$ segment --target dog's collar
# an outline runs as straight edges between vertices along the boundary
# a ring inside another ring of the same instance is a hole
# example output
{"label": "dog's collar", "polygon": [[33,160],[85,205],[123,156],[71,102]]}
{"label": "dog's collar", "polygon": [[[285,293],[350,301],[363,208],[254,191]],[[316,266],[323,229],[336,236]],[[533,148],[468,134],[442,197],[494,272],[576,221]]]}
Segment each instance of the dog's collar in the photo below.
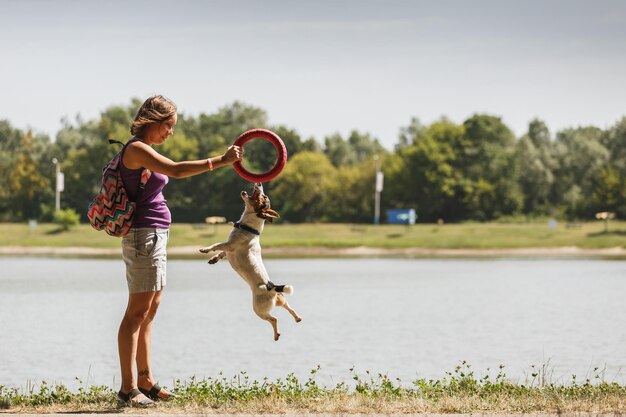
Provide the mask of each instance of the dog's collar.
{"label": "dog's collar", "polygon": [[233,225],[233,227],[244,230],[256,235],[260,235],[260,232],[257,230],[251,227],[244,224],[238,222],[234,222]]}

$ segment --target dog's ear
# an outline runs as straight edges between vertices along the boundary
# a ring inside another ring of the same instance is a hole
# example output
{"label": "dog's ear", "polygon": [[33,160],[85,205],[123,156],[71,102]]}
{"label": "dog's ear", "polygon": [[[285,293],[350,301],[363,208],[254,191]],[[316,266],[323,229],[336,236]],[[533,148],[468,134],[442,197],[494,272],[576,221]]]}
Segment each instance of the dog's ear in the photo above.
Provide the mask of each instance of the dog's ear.
{"label": "dog's ear", "polygon": [[275,218],[279,218],[280,216],[276,211],[270,208],[266,209],[265,209],[259,213],[259,217],[269,221],[271,224]]}

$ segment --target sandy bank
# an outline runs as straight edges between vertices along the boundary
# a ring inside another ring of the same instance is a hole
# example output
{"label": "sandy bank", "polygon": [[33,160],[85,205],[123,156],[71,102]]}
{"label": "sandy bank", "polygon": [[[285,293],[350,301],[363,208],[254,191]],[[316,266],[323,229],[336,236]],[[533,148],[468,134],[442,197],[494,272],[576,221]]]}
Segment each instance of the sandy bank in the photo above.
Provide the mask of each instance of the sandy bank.
{"label": "sandy bank", "polygon": [[[390,414],[370,413],[303,413],[298,412],[286,414],[292,417],[471,417],[519,417],[523,416],[538,417],[605,417],[613,416],[616,414],[604,413],[596,413],[580,412],[570,413],[553,413],[533,412],[525,414],[515,413],[500,413],[494,412],[488,413],[478,412],[463,414],[415,413]],[[152,412],[143,410],[138,412],[130,412],[111,413],[106,411],[107,415],[113,417],[137,417],[141,416],[162,417],[169,417],[173,415],[180,417],[197,417],[202,416],[225,417],[255,417],[259,416],[268,417],[284,417],[285,414],[270,414],[238,413],[234,414],[228,413],[223,413],[210,411],[206,413],[190,413],[183,410],[170,410],[163,412]],[[56,414],[33,414],[11,413],[10,410],[0,410],[0,414],[10,414],[14,416],[45,417],[65,417],[73,415],[84,417],[101,417],[102,413],[73,413],[69,412]]]}
{"label": "sandy bank", "polygon": [[[407,248],[393,249],[366,247],[340,248],[316,247],[271,247],[263,249],[263,255],[267,257],[567,257],[571,258],[582,257],[617,258],[626,258],[626,248],[617,247],[613,248],[593,249],[570,247],[537,248],[461,249]],[[0,248],[0,255],[41,256],[54,256],[101,257],[122,255],[120,248],[59,247],[45,247],[5,246]],[[172,258],[181,257],[206,257],[198,252],[198,246],[168,247],[168,253]]]}
{"label": "sandy bank", "polygon": [[[527,414],[500,412],[496,412],[484,413],[480,411],[466,414],[416,413],[395,413],[391,414],[371,413],[310,413],[302,412],[288,413],[287,415],[295,417],[518,417],[522,416],[535,417],[612,417],[617,414],[607,413],[571,412],[559,413],[533,412]],[[149,415],[151,417],[168,417],[172,416],[183,417],[202,417],[206,416],[225,417],[284,417],[286,414],[221,413],[218,411],[209,410],[205,413],[193,413],[187,412],[183,409],[180,410],[174,409],[161,412],[151,412],[144,410],[136,412],[122,412],[116,413],[104,412],[111,417],[136,417]],[[24,413],[13,413],[9,410],[0,410],[0,414],[4,414],[16,416],[43,417],[67,417],[67,413],[36,414]],[[80,417],[101,417],[103,413],[80,413]]]}

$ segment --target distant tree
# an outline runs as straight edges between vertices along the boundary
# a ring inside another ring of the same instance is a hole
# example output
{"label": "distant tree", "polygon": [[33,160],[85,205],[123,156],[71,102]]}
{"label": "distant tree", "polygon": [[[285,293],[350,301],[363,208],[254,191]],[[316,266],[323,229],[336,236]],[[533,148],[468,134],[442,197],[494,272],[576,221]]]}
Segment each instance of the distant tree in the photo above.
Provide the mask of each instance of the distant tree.
{"label": "distant tree", "polygon": [[23,134],[20,144],[13,154],[12,163],[9,167],[7,181],[9,199],[7,203],[9,211],[13,214],[14,218],[22,220],[29,219],[37,219],[40,214],[41,206],[45,201],[44,197],[48,195],[47,190],[50,180],[42,174],[40,167],[40,161],[36,156],[33,137],[30,131]]}
{"label": "distant tree", "polygon": [[[195,137],[201,145],[200,151],[211,152],[224,149],[232,144],[237,137],[246,131],[255,128],[268,128],[267,113],[262,109],[236,101],[234,103],[221,107],[216,113],[210,114],[200,114],[196,122],[190,124],[190,128],[185,127],[185,132],[188,137]],[[195,127],[192,131],[191,125]]]}
{"label": "distant tree", "polygon": [[0,220],[5,221],[14,219],[14,209],[11,198],[10,178],[15,165],[15,156],[20,146],[23,137],[23,133],[17,129],[13,128],[9,122],[5,120],[0,120]]}
{"label": "distant tree", "polygon": [[347,140],[344,140],[341,135],[337,134],[332,135],[325,138],[324,152],[336,167],[347,166],[351,166],[365,161],[369,159],[374,155],[383,153],[384,149],[377,139],[373,138],[368,134],[363,134],[353,130]]}
{"label": "distant tree", "polygon": [[329,186],[324,218],[327,221],[334,222],[367,223],[371,222],[374,216],[375,167],[373,158],[352,166],[344,166],[337,168],[337,172]]}
{"label": "distant tree", "polygon": [[322,153],[323,151],[321,144],[313,137],[310,137],[302,142],[302,146],[301,151],[307,151],[311,152]]}
{"label": "distant tree", "polygon": [[383,168],[386,177],[384,193],[384,200],[388,208],[415,208],[421,221],[435,221],[440,218],[448,220],[463,220],[465,210],[462,203],[458,202],[455,197],[462,183],[461,172],[454,169],[457,156],[452,146],[459,142],[464,134],[464,128],[447,120],[443,119],[432,124],[420,132],[420,136],[411,139],[412,145],[406,146],[397,150],[394,156],[386,159]]}
{"label": "distant tree", "polygon": [[322,154],[309,152],[301,152],[292,158],[278,178],[272,182],[271,196],[273,201],[279,204],[272,204],[286,221],[299,222],[309,222],[324,221],[328,215],[329,192],[337,178],[337,171],[326,156]]}
{"label": "distant tree", "polygon": [[604,132],[601,136],[600,140],[603,145],[609,152],[609,157],[610,163],[618,169],[622,170],[622,172],[626,172],[626,117],[624,117],[613,126]]}
{"label": "distant tree", "polygon": [[13,128],[8,120],[0,120],[0,152],[9,152],[7,153],[16,152],[20,148],[24,134],[18,129]]}
{"label": "distant tree", "polygon": [[379,155],[385,153],[384,149],[377,139],[366,133],[361,133],[353,129],[350,134],[347,141],[351,149],[351,152],[354,156],[355,164],[359,164],[368,161],[375,155]]}
{"label": "distant tree", "polygon": [[600,169],[594,180],[591,202],[594,212],[600,212],[607,211],[616,213],[618,218],[626,218],[626,182],[624,179],[624,174],[614,167],[609,165]]}
{"label": "distant tree", "polygon": [[410,122],[408,126],[400,128],[398,138],[398,142],[395,147],[396,152],[397,151],[405,147],[415,144],[416,140],[420,137],[425,128],[421,123],[417,117],[413,117]]}
{"label": "distant tree", "polygon": [[533,144],[535,148],[540,149],[549,149],[551,146],[551,139],[550,132],[546,124],[542,121],[538,119],[533,119],[529,124],[527,135]]}
{"label": "distant tree", "polygon": [[100,115],[98,128],[103,134],[109,138],[113,138],[125,142],[130,136],[130,126],[134,118],[137,111],[141,104],[136,101],[132,101],[137,104],[137,108],[131,105],[125,106],[112,106],[106,109]]}
{"label": "distant tree", "polygon": [[474,178],[486,177],[494,178],[501,175],[499,164],[504,162],[498,159],[505,156],[500,154],[503,151],[512,149],[515,143],[515,137],[508,127],[503,123],[499,117],[477,114],[466,120],[463,124],[465,131],[464,140],[459,144],[464,148],[456,150],[459,155],[463,155],[462,163],[468,168],[468,173]]}
{"label": "distant tree", "polygon": [[570,218],[592,218],[594,209],[589,205],[594,186],[594,178],[598,177],[600,170],[609,162],[609,153],[600,140],[602,132],[598,127],[581,127],[567,129],[557,132],[555,150],[556,165],[554,186],[552,190],[552,200],[562,207]]}
{"label": "distant tree", "polygon": [[548,214],[553,206],[550,199],[550,193],[554,183],[554,176],[553,171],[555,167],[554,150],[549,131],[546,125],[542,121],[535,119],[529,123],[528,133],[519,140],[516,146],[516,158],[519,168],[519,184],[524,197],[523,212],[527,214]]}
{"label": "distant tree", "polygon": [[324,140],[324,153],[335,167],[344,166],[350,166],[356,162],[356,156],[348,142],[343,139],[341,135],[337,133],[326,137]]}
{"label": "distant tree", "polygon": [[520,167],[519,178],[519,185],[524,196],[523,213],[530,214],[540,213],[547,214],[550,207],[550,192],[554,181],[554,177],[550,168],[545,165],[541,158],[540,153],[528,136],[524,136],[519,141],[517,145],[517,161]]}
{"label": "distant tree", "polygon": [[626,219],[626,117],[624,117],[615,124],[615,125],[603,132],[600,140],[603,145],[609,152],[609,160],[608,165],[600,169],[594,178],[593,191],[593,195],[594,210],[601,211],[611,211],[616,213],[619,218]]}
{"label": "distant tree", "polygon": [[458,167],[463,173],[464,178],[471,181],[470,186],[465,188],[463,200],[468,210],[468,217],[479,220],[489,220],[504,215],[511,215],[516,213],[521,209],[523,202],[523,197],[517,181],[518,175],[518,166],[515,159],[515,137],[508,127],[502,122],[500,118],[488,115],[475,115],[464,121],[465,137],[463,149],[459,149]]}

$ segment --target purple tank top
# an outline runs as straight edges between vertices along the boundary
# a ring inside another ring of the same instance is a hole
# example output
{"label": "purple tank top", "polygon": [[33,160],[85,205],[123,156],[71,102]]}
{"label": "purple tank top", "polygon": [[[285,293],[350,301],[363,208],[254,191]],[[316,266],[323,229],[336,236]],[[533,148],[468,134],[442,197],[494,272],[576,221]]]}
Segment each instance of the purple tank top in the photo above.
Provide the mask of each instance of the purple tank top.
{"label": "purple tank top", "polygon": [[[134,216],[132,228],[163,228],[168,229],[171,223],[171,215],[162,191],[165,186],[169,181],[169,177],[160,173],[152,172],[139,201]],[[129,169],[124,165],[122,157],[122,163],[120,166],[121,175],[128,195],[131,200],[135,202],[139,185],[142,169]],[[123,148],[124,152],[127,145],[140,139],[132,137]]]}

